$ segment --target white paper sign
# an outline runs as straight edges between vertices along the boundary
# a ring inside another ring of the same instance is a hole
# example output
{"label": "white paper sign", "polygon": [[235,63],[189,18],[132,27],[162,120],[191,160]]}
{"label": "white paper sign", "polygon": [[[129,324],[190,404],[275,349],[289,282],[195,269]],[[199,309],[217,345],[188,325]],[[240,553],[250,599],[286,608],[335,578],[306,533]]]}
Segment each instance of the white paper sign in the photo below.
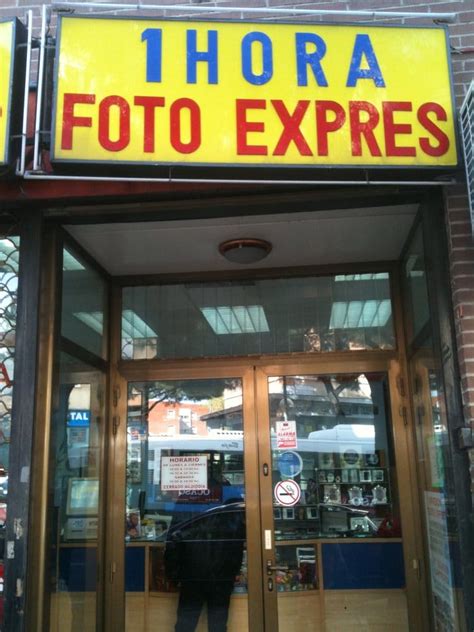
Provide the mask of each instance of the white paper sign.
{"label": "white paper sign", "polygon": [[296,421],[292,420],[287,420],[285,421],[277,421],[276,424],[277,446],[278,449],[297,448],[297,442]]}
{"label": "white paper sign", "polygon": [[208,488],[207,475],[207,456],[161,456],[161,491],[168,491],[195,490],[205,490]]}
{"label": "white paper sign", "polygon": [[153,485],[160,485],[161,481],[161,449],[157,447],[154,451],[154,460],[149,462],[149,469],[153,468]]}
{"label": "white paper sign", "polygon": [[437,623],[437,629],[452,632],[457,629],[452,577],[446,509],[444,496],[438,492],[425,492],[425,505],[430,556],[431,578],[432,589],[435,599],[434,615]]}

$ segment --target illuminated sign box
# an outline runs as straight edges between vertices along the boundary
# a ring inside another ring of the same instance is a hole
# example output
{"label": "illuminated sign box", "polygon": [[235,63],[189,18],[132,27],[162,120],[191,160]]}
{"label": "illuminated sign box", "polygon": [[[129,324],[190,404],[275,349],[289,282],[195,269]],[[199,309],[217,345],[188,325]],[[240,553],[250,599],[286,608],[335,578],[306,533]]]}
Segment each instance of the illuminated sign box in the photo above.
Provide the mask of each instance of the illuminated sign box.
{"label": "illuminated sign box", "polygon": [[26,52],[25,47],[19,46],[26,41],[26,30],[22,23],[15,19],[0,21],[0,165],[10,165],[17,155],[20,142],[21,122],[22,118],[25,59]]}
{"label": "illuminated sign box", "polygon": [[51,152],[55,165],[80,164],[110,165],[262,167],[406,167],[443,168],[457,166],[457,154],[447,35],[443,27],[415,28],[357,25],[284,24],[61,17],[59,27]]}

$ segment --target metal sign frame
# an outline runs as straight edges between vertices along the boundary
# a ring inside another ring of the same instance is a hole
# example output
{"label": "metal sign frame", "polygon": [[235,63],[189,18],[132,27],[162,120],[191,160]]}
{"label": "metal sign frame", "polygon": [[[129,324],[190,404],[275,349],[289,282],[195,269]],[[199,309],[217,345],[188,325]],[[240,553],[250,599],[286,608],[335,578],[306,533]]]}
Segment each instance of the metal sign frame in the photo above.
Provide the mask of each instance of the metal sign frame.
{"label": "metal sign frame", "polygon": [[4,105],[6,112],[5,145],[3,156],[0,156],[0,167],[6,168],[0,175],[11,175],[9,169],[16,158],[21,154],[22,146],[21,141],[25,109],[24,104],[24,80],[26,67],[27,47],[27,31],[23,23],[17,18],[0,20],[1,24],[11,23],[12,27],[8,84],[8,102]]}
{"label": "metal sign frame", "polygon": [[[296,184],[357,185],[424,185],[447,186],[456,182],[460,172],[458,131],[455,125],[454,136],[456,147],[457,164],[452,166],[340,165],[304,165],[295,167],[287,165],[259,165],[255,171],[255,165],[239,164],[216,165],[193,163],[180,164],[174,163],[157,163],[76,161],[45,163],[41,156],[42,138],[51,134],[50,130],[41,129],[41,114],[46,106],[43,102],[46,52],[52,46],[46,42],[46,34],[52,10],[62,7],[65,3],[53,3],[53,8],[43,5],[38,84],[38,105],[36,115],[34,143],[34,157],[32,169],[23,171],[25,179],[93,181],[104,181],[204,183],[278,184],[283,185]],[[454,97],[452,87],[452,71],[447,28],[439,25],[416,27],[397,25],[397,28],[443,29],[446,34],[446,48],[452,107],[455,113]],[[454,19],[455,14],[443,14],[440,19],[447,23]],[[81,18],[103,17],[90,14],[73,16]],[[395,25],[374,23],[374,26],[391,28]],[[107,19],[119,20],[136,18],[119,16]],[[373,18],[383,16],[384,12],[370,13]],[[158,19],[162,21],[177,21],[160,18],[142,18],[137,19]],[[343,24],[347,26],[360,26],[355,22]],[[245,20],[248,24],[258,24],[262,22]],[[293,11],[284,9],[286,15],[291,15]],[[190,6],[190,10],[203,8]],[[403,17],[413,17],[404,13]],[[219,14],[219,7],[214,11]],[[266,18],[264,24],[270,23]],[[282,23],[277,19],[276,24]]]}

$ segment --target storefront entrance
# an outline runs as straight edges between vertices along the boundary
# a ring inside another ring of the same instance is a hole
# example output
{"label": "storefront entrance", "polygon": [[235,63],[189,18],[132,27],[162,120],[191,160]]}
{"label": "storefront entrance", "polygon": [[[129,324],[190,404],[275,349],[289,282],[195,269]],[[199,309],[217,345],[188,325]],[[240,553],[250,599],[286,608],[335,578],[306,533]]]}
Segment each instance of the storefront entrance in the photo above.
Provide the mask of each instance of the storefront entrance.
{"label": "storefront entrance", "polygon": [[[131,632],[213,630],[241,631],[310,629],[315,630],[398,630],[421,629],[420,588],[412,561],[416,559],[407,430],[400,412],[403,404],[397,386],[401,369],[390,353],[371,359],[350,358],[248,365],[240,362],[158,370],[131,366],[122,370],[116,384],[117,397],[111,430],[105,549],[106,579],[104,616],[107,628]],[[59,554],[62,586],[53,597],[50,630],[94,630],[97,596],[90,588],[96,547],[84,541],[97,529],[97,519],[86,517],[98,493],[99,480],[84,461],[84,476],[70,479]]]}
{"label": "storefront entrance", "polygon": [[[228,630],[293,630],[295,625],[307,630],[364,629],[376,630],[388,620],[393,630],[408,630],[408,606],[404,554],[409,561],[412,531],[406,492],[401,502],[398,489],[410,489],[405,441],[394,452],[393,433],[404,433],[403,423],[392,427],[392,418],[399,417],[395,383],[396,371],[385,361],[365,363],[333,363],[223,368],[213,373],[178,371],[142,381],[127,375],[127,402],[126,521],[124,577],[126,630],[223,630],[228,616]],[[407,513],[402,537],[401,510]]]}
{"label": "storefront entrance", "polygon": [[[61,312],[59,345],[51,338],[47,359],[58,358],[50,418],[49,459],[44,465],[49,487],[47,512],[42,504],[48,541],[42,619],[47,632],[140,631],[284,631],[297,628],[316,630],[428,630],[426,570],[417,469],[417,440],[413,421],[398,264],[388,263],[341,266],[331,269],[259,270],[249,275],[228,273],[160,278],[106,276],[75,243],[65,238],[55,252],[61,252]],[[407,278],[421,281],[417,262],[411,257]]]}

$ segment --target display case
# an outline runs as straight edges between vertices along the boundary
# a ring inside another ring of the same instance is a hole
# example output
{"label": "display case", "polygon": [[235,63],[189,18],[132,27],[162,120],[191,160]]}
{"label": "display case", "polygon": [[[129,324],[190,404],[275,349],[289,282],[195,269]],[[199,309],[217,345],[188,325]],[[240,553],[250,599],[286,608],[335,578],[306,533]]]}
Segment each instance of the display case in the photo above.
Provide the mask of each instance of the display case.
{"label": "display case", "polygon": [[[400,535],[394,515],[390,467],[384,450],[364,453],[351,448],[333,452],[320,452],[302,460],[302,469],[297,478],[301,491],[301,497],[298,503],[291,507],[283,507],[275,501],[274,505],[275,536],[277,540],[290,540],[335,537],[387,537]],[[276,480],[281,474],[281,470],[275,470],[274,475]]]}

